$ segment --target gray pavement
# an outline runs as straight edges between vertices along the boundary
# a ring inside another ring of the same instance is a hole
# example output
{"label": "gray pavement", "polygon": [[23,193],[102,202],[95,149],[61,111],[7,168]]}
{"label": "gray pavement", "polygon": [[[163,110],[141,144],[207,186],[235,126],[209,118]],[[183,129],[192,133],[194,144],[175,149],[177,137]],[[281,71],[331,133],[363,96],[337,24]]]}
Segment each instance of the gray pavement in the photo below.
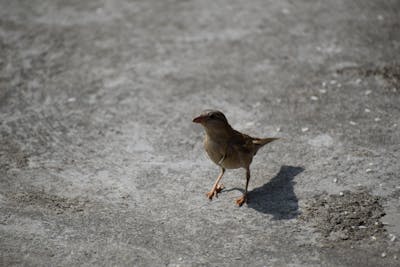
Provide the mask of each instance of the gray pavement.
{"label": "gray pavement", "polygon": [[[154,1],[2,1],[0,5],[0,266],[400,266],[400,206],[400,30],[400,1],[337,0],[333,1],[205,1]],[[190,121],[205,108],[216,108],[222,110],[236,129],[258,137],[277,136],[285,138],[261,149],[253,162],[249,204],[235,208],[234,199],[240,195],[245,183],[244,170],[228,171],[223,179],[226,189],[211,203],[205,196],[218,174],[218,168],[207,158],[202,146],[203,129]]]}

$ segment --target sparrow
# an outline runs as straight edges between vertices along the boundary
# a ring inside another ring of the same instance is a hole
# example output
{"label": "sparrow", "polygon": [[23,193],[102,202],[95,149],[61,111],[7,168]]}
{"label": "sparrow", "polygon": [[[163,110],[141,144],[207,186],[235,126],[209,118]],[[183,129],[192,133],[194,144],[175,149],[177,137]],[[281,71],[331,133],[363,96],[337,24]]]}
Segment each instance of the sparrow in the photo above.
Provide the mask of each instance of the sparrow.
{"label": "sparrow", "polygon": [[201,124],[205,130],[204,147],[210,159],[221,168],[221,171],[210,191],[206,195],[211,201],[214,196],[218,198],[218,193],[225,187],[220,182],[224,174],[226,169],[231,169],[244,168],[246,171],[246,180],[245,189],[243,195],[235,201],[238,206],[242,206],[247,200],[248,187],[250,179],[250,165],[258,150],[265,145],[280,138],[256,138],[242,133],[232,128],[224,114],[220,111],[216,110],[205,110],[197,117],[192,120],[195,123]]}

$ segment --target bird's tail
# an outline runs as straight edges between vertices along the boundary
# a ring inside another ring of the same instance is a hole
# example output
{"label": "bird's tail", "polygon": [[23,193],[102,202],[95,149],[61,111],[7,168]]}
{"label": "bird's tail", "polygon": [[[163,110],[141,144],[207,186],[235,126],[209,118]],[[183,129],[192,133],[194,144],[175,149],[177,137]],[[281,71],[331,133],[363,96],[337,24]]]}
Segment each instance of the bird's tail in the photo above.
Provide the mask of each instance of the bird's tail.
{"label": "bird's tail", "polygon": [[280,139],[281,138],[277,138],[271,137],[273,138],[253,138],[252,143],[253,141],[253,143],[256,147],[256,151],[257,151],[262,147],[267,144],[273,141]]}

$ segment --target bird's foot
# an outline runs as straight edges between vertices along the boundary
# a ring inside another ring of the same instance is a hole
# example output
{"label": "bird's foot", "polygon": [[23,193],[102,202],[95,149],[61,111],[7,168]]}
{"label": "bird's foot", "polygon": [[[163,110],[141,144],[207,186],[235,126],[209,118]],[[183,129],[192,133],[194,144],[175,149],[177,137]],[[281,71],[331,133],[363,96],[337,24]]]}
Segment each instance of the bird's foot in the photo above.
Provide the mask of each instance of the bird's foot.
{"label": "bird's foot", "polygon": [[213,196],[214,197],[218,198],[218,194],[225,188],[223,184],[219,184],[215,187],[217,188],[214,188],[209,192],[206,194],[208,198],[208,199],[212,200]]}
{"label": "bird's foot", "polygon": [[225,187],[222,183],[220,184],[218,184],[215,191],[215,196],[218,197],[217,194],[221,192]]}
{"label": "bird's foot", "polygon": [[211,190],[210,192],[206,193],[207,198],[210,200],[212,200],[213,196],[214,198],[215,190]]}
{"label": "bird's foot", "polygon": [[243,196],[237,199],[236,198],[236,203],[240,208],[246,201],[247,203],[247,197],[248,196],[244,195]]}

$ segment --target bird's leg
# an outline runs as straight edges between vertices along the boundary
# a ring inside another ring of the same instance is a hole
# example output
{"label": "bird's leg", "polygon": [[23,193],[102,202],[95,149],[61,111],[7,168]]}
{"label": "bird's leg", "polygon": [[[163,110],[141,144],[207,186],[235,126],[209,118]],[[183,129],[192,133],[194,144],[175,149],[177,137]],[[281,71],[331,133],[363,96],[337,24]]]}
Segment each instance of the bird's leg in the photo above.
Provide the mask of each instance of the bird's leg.
{"label": "bird's leg", "polygon": [[219,184],[219,182],[222,178],[224,174],[225,170],[225,168],[221,167],[221,172],[215,182],[211,190],[206,194],[211,201],[215,194],[215,197],[217,197],[217,194],[224,188],[222,184]]}
{"label": "bird's leg", "polygon": [[236,204],[240,207],[241,206],[246,202],[247,202],[248,185],[249,184],[250,176],[250,170],[248,167],[246,170],[246,182],[245,191],[243,195],[241,196],[243,197],[241,197],[236,200]]}

